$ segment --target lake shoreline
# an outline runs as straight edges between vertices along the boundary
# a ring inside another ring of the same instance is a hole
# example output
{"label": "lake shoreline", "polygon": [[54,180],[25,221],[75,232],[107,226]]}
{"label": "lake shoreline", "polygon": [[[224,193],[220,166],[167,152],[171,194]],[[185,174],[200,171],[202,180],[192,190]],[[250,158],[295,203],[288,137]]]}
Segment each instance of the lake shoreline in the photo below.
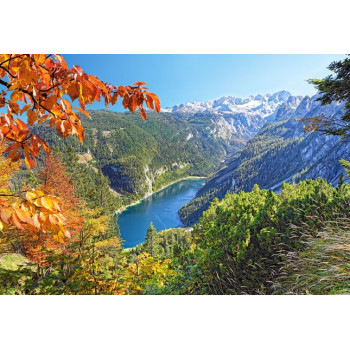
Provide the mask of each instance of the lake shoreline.
{"label": "lake shoreline", "polygon": [[128,208],[134,206],[138,204],[145,199],[162,190],[176,183],[184,180],[195,179],[206,179],[206,177],[194,176],[187,176],[187,177],[176,180],[164,186],[157,190],[138,200],[132,203],[122,207],[118,209],[115,213],[115,215],[119,215],[120,214]]}
{"label": "lake shoreline", "polygon": [[161,187],[145,200],[142,199],[131,204],[117,216],[118,224],[121,237],[123,240],[123,248],[125,249],[134,247],[145,241],[145,237],[151,221],[158,232],[172,228],[178,228],[186,226],[180,219],[178,212],[184,205],[193,199],[204,183],[204,177],[192,176],[173,181]]}

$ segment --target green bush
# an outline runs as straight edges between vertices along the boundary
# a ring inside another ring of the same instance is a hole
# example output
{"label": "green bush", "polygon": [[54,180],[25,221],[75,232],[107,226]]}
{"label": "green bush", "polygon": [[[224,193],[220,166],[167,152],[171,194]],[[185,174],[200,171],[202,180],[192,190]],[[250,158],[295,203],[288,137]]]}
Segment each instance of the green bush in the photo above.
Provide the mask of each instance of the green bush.
{"label": "green bush", "polygon": [[194,233],[198,243],[196,258],[204,279],[203,283],[207,284],[209,293],[245,294],[267,294],[274,293],[273,280],[277,278],[281,266],[289,252],[306,249],[302,237],[305,232],[315,237],[328,221],[349,216],[350,185],[342,185],[341,189],[335,189],[323,179],[301,181],[298,185],[284,184],[280,194],[276,194],[271,191],[261,190],[256,184],[252,192],[241,192],[237,194],[229,194],[220,202],[215,200],[210,207],[203,215]]}

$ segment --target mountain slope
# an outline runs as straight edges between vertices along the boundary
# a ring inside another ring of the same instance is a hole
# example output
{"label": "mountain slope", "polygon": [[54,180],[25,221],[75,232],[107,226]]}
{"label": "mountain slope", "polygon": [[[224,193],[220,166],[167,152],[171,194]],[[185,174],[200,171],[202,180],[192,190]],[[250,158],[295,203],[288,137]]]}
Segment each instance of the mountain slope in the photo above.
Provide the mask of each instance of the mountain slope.
{"label": "mountain slope", "polygon": [[104,175],[109,178],[112,189],[123,198],[125,204],[149,195],[154,191],[167,184],[187,176],[206,176],[210,173],[215,171],[225,156],[224,146],[214,139],[204,137],[189,123],[185,120],[180,120],[169,114],[163,113],[159,114],[149,113],[147,120],[143,121],[139,114],[123,113],[118,113],[102,110],[100,111],[90,111],[92,120],[82,117],[85,133],[85,140],[82,145],[72,136],[63,141],[57,134],[55,130],[41,126],[34,131],[41,135],[45,134],[45,138],[52,145],[56,145],[64,152],[71,144],[79,155],[81,162],[86,162],[96,169],[101,169]]}
{"label": "mountain slope", "polygon": [[316,101],[317,97],[305,97],[290,118],[287,112],[284,118],[273,123],[267,123],[252,140],[251,139],[241,152],[233,157],[198,193],[196,198],[178,211],[181,219],[185,224],[193,223],[198,220],[202,212],[208,208],[210,202],[217,196],[220,200],[228,192],[250,191],[256,183],[262,188],[279,191],[283,182],[297,182],[304,179],[322,177],[326,179],[334,185],[338,182],[340,175],[345,173],[339,162],[340,158],[350,159],[350,148],[348,143],[341,143],[338,137],[322,135],[318,133],[305,134],[300,122],[295,121],[295,118],[301,118],[324,113],[328,115],[340,116],[343,112],[344,104],[334,103],[328,106],[321,106],[320,102]]}

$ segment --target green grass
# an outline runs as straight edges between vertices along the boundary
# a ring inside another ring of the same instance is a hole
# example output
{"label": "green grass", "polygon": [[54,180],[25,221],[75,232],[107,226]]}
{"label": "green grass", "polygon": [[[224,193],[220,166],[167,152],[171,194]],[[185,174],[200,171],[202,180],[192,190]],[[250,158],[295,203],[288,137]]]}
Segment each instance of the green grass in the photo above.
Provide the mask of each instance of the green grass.
{"label": "green grass", "polygon": [[19,254],[4,254],[0,256],[0,295],[26,294],[24,284],[25,286],[26,281],[31,280],[34,266],[30,265],[27,259],[23,255]]}
{"label": "green grass", "polygon": [[277,290],[283,294],[314,294],[318,295],[333,294],[350,294],[350,225],[347,221],[344,227],[339,226],[339,223],[332,223],[327,229],[323,230],[315,237],[306,237],[305,240],[307,247],[303,252],[291,254],[287,262],[286,270],[286,277]]}
{"label": "green grass", "polygon": [[21,266],[26,265],[28,261],[27,260],[23,255],[19,254],[7,254],[0,256],[0,268],[6,270],[14,271],[18,270]]}

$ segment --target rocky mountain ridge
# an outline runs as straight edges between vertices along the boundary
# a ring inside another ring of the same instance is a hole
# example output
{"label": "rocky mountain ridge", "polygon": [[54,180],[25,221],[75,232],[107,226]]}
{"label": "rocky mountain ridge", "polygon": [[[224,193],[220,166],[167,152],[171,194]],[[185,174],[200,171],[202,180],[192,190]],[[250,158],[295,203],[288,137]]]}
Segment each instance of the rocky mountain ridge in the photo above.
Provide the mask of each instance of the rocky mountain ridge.
{"label": "rocky mountain ridge", "polygon": [[280,91],[273,94],[267,94],[263,95],[259,94],[255,96],[250,96],[247,98],[241,98],[230,96],[225,96],[218,99],[204,102],[194,102],[177,105],[163,109],[163,111],[177,115],[192,115],[198,113],[205,113],[219,115],[231,115],[244,114],[251,117],[258,116],[264,118],[273,114],[280,105],[284,103],[291,104],[295,103],[295,97],[293,97],[289,91]]}
{"label": "rocky mountain ridge", "polygon": [[223,139],[227,142],[229,148],[232,144],[232,140],[238,140],[245,142],[252,138],[261,128],[267,121],[271,122],[285,117],[288,113],[292,114],[298,106],[303,97],[301,96],[293,96],[287,91],[281,91],[273,94],[269,94],[252,96],[244,99],[230,96],[223,97],[218,99],[205,102],[197,102],[187,103],[163,109],[164,112],[170,113],[178,118],[186,120],[194,124],[202,124],[203,127],[201,131],[205,136]]}

